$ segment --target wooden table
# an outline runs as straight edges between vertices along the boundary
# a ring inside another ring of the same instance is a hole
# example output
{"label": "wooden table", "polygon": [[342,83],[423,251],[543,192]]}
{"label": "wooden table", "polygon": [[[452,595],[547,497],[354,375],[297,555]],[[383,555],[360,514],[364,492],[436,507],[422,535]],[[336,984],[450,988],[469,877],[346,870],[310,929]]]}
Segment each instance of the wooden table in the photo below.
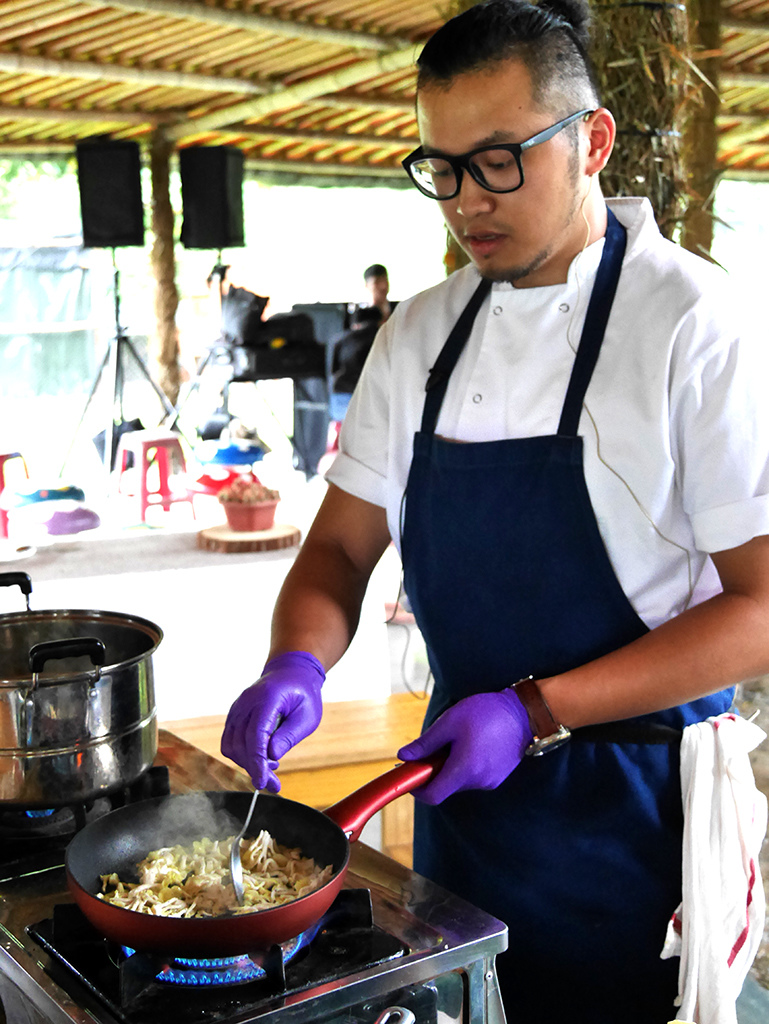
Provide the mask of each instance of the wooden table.
{"label": "wooden table", "polygon": [[[281,794],[320,809],[325,808],[397,764],[396,751],[419,733],[428,701],[406,693],[397,693],[383,700],[334,702],[326,704],[320,728],[283,757],[280,768]],[[411,866],[411,845],[413,834],[413,798],[407,795],[390,804],[381,811],[383,852],[407,866]],[[219,747],[225,716],[207,716],[191,719],[162,722],[160,726],[227,764],[233,764],[221,755]]]}

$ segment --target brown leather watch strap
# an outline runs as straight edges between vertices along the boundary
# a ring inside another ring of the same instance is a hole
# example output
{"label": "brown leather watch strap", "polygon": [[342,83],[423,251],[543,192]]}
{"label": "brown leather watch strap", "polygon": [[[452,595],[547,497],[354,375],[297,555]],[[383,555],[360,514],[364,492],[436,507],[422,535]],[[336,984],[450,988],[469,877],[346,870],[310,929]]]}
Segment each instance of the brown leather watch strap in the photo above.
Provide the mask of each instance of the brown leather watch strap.
{"label": "brown leather watch strap", "polygon": [[516,693],[528,714],[535,738],[543,739],[558,732],[561,725],[555,720],[549,707],[536,681],[532,675],[524,678],[513,684],[512,688]]}

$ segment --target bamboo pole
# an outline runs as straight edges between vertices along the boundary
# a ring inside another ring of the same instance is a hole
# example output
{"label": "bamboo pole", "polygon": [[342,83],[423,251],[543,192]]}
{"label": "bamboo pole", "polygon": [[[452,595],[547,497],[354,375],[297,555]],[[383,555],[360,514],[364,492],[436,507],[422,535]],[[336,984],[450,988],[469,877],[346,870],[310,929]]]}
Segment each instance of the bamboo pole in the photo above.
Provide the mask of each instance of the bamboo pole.
{"label": "bamboo pole", "polygon": [[192,140],[213,130],[222,128],[243,120],[256,120],[290,108],[323,95],[327,92],[333,93],[376,78],[411,67],[416,57],[414,46],[407,49],[392,51],[364,61],[358,61],[334,71],[278,88],[268,94],[186,120],[168,129],[168,137],[176,141]]}
{"label": "bamboo pole", "polygon": [[157,129],[152,136],[150,154],[152,189],[152,228],[154,237],[150,256],[154,282],[155,333],[150,342],[151,357],[156,365],[158,383],[174,405],[178,399],[181,380],[181,370],[179,360],[179,339],[175,319],[178,303],[178,292],[175,280],[174,233],[174,219],[169,190],[169,166],[173,145],[166,137],[162,129]]}
{"label": "bamboo pole", "polygon": [[688,170],[688,186],[692,197],[682,236],[682,243],[685,248],[702,256],[709,257],[713,239],[713,199],[720,176],[717,163],[718,147],[717,119],[720,106],[719,87],[721,0],[694,0],[690,9],[693,39],[695,43],[693,59],[702,76],[700,83],[700,105],[689,123],[685,141],[685,147]]}

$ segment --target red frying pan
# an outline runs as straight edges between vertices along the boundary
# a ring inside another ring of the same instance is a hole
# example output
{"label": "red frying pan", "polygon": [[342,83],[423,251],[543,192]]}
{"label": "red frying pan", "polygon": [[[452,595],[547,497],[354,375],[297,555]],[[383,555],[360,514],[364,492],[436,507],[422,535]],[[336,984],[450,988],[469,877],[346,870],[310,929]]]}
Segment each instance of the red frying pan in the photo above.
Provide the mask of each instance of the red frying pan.
{"label": "red frying pan", "polygon": [[387,803],[427,782],[446,757],[405,763],[380,776],[324,812],[287,799],[265,793],[260,794],[248,832],[252,837],[265,828],[279,844],[300,848],[305,856],[313,857],[320,866],[332,865],[334,875],[320,888],[288,904],[246,914],[211,918],[166,918],[135,912],[111,905],[96,896],[101,890],[101,875],[116,872],[124,881],[136,880],[136,866],[151,850],[178,844],[188,844],[203,837],[225,838],[238,832],[245,818],[252,795],[246,792],[223,792],[197,793],[156,798],[123,807],[85,826],[69,844],[66,854],[67,881],[77,903],[91,924],[107,938],[137,950],[171,953],[175,955],[224,956],[265,949],[299,935],[323,916],[341,889],[349,862],[349,843],[356,840],[367,821]]}

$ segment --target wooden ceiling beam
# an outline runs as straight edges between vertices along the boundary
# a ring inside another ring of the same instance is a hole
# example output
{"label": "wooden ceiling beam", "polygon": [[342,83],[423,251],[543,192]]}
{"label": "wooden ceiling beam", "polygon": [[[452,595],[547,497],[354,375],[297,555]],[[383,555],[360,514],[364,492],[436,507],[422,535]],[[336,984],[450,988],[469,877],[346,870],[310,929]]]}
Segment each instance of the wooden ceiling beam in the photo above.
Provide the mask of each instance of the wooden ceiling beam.
{"label": "wooden ceiling beam", "polygon": [[227,131],[248,138],[258,137],[285,140],[297,140],[333,144],[340,144],[358,146],[377,146],[382,148],[403,147],[414,148],[419,141],[412,137],[317,131],[281,128],[270,126],[260,129],[256,126],[245,124],[234,124],[227,127]]}
{"label": "wooden ceiling beam", "polygon": [[270,88],[263,83],[250,80],[155,69],[89,62],[59,60],[21,54],[0,53],[0,71],[18,74],[47,77],[62,77],[109,81],[138,82],[147,87],[157,86],[191,90],[238,93],[252,95],[262,95]]}
{"label": "wooden ceiling beam", "polygon": [[415,101],[411,99],[401,99],[397,97],[391,97],[380,93],[374,94],[364,94],[352,92],[347,92],[342,90],[332,95],[320,96],[308,102],[316,102],[320,105],[329,106],[354,108],[358,107],[386,111],[396,111],[415,115]]}
{"label": "wooden ceiling beam", "polygon": [[[176,124],[186,114],[182,111],[162,110],[158,112],[144,112],[135,110],[113,109],[37,107],[6,105],[0,107],[0,120],[38,121],[58,121],[64,123],[87,122],[122,122],[127,124],[154,126],[171,123]],[[270,125],[261,130],[253,124],[234,123],[227,128],[231,133],[250,135],[285,135],[289,137],[307,132]],[[370,115],[353,111],[350,101],[338,102],[336,96],[321,98],[323,106],[348,108],[356,119]],[[379,110],[392,110],[396,115],[403,114],[398,104],[370,103],[359,98],[358,102],[363,106]],[[395,143],[414,143],[413,137],[374,136],[352,135],[356,139],[367,139],[371,141],[379,138]],[[756,123],[763,121],[758,115],[725,115],[723,120]],[[326,138],[350,138],[348,134],[334,136],[327,132],[321,134]]]}
{"label": "wooden ceiling beam", "polygon": [[755,120],[747,121],[739,124],[731,129],[720,132],[718,136],[718,149],[731,150],[738,147],[743,147],[750,143],[760,140],[769,135],[769,118],[756,118]]}
{"label": "wooden ceiling beam", "polygon": [[287,87],[277,87],[273,92],[194,119],[188,120],[168,129],[168,138],[178,141],[201,132],[226,127],[236,121],[255,119],[292,107],[325,94],[334,92],[389,73],[411,67],[415,60],[414,48],[410,47],[349,65],[344,68],[308,79]]}
{"label": "wooden ceiling beam", "polygon": [[309,22],[288,20],[244,11],[232,10],[209,6],[189,0],[83,0],[91,6],[117,8],[132,12],[150,13],[211,23],[232,28],[250,31],[261,31],[293,38],[306,39],[346,48],[388,51],[413,45],[409,39],[364,32],[338,29]]}
{"label": "wooden ceiling beam", "polygon": [[742,34],[750,32],[765,36],[769,36],[769,20],[762,20],[750,18],[741,19],[727,18],[720,18],[720,27],[722,32],[734,32]]}
{"label": "wooden ceiling beam", "polygon": [[[265,171],[277,171],[293,174],[348,178],[353,177],[377,179],[392,179],[401,182],[406,182],[405,174],[401,168],[387,166],[375,167],[328,161],[321,163],[297,160],[252,158],[246,157],[245,169],[252,172]],[[0,154],[21,157],[27,156],[40,158],[45,156],[58,157],[73,153],[73,144],[53,142],[28,142],[10,143],[0,142]]]}
{"label": "wooden ceiling beam", "polygon": [[769,168],[763,169],[732,169],[726,168],[720,177],[732,180],[763,182],[769,181]]}
{"label": "wooden ceiling beam", "polygon": [[759,123],[765,124],[769,123],[769,115],[750,112],[741,112],[729,110],[728,108],[721,108],[717,116],[717,121],[721,123],[735,122],[740,124]]}
{"label": "wooden ceiling beam", "polygon": [[[191,72],[172,71],[83,61],[72,61],[0,52],[0,71],[34,76],[78,78],[92,80],[138,82],[146,86],[180,88],[205,92],[228,92],[259,96],[271,91],[272,85],[251,79],[204,75]],[[314,94],[308,97],[307,101],[335,107],[364,107],[381,110],[395,110],[414,114],[414,101],[379,93],[367,95],[341,89],[332,95]]]}
{"label": "wooden ceiling beam", "polygon": [[16,143],[1,141],[0,146],[0,154],[22,158],[26,156],[44,156],[49,155],[53,156],[72,155],[74,151],[74,143],[46,143],[25,141]]}
{"label": "wooden ceiling beam", "polygon": [[719,78],[721,87],[725,86],[730,86],[750,88],[769,88],[769,74],[748,72],[737,72],[726,69],[722,68]]}
{"label": "wooden ceiling beam", "polygon": [[51,121],[64,123],[87,122],[123,123],[133,125],[145,125],[154,126],[169,121],[169,115],[163,114],[159,116],[131,111],[79,110],[62,110],[40,109],[11,106],[0,106],[0,120],[19,121]]}
{"label": "wooden ceiling beam", "polygon": [[281,160],[273,160],[247,157],[245,163],[246,170],[257,171],[261,170],[280,171],[291,173],[353,177],[389,178],[405,181],[405,172],[399,167],[383,167],[361,166],[347,163]]}

